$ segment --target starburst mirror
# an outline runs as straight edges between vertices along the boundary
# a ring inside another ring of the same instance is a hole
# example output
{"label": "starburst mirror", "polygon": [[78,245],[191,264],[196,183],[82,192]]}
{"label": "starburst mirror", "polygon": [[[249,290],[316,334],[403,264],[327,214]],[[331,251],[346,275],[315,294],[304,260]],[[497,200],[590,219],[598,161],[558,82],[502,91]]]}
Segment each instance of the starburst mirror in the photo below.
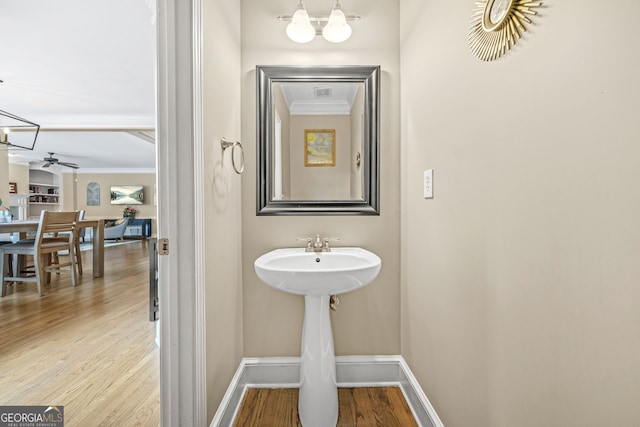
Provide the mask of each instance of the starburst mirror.
{"label": "starburst mirror", "polygon": [[541,6],[543,2],[524,0],[482,0],[475,3],[469,34],[469,43],[471,50],[475,56],[484,61],[492,61],[502,56],[513,46],[526,30],[525,24],[533,23],[526,15],[536,15],[537,13],[534,9]]}

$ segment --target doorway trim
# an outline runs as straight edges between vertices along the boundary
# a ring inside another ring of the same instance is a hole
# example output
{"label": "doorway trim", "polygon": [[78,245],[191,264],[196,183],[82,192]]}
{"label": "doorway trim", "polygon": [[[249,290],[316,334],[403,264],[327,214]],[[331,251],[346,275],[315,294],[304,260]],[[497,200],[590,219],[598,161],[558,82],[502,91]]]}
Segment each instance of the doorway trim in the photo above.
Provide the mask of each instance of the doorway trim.
{"label": "doorway trim", "polygon": [[201,87],[202,75],[201,58],[202,0],[157,0],[157,150],[158,236],[169,238],[169,255],[159,257],[160,322],[160,385],[161,424],[165,426],[182,425],[206,426],[205,346],[203,241],[198,230],[202,230],[203,214],[203,184],[202,161],[203,156]]}

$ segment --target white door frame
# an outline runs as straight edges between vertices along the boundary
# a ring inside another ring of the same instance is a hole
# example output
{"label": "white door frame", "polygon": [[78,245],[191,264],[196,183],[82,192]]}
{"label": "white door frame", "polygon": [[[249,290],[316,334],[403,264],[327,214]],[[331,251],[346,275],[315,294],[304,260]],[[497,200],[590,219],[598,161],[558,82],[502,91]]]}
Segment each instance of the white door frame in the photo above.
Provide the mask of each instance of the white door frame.
{"label": "white door frame", "polygon": [[206,426],[206,404],[204,306],[203,243],[201,238],[203,220],[202,126],[201,83],[201,0],[157,0],[157,157],[158,223],[158,237],[169,238],[169,256],[159,256],[160,344],[161,421],[163,426]]}
{"label": "white door frame", "polygon": [[283,200],[283,176],[282,153],[282,126],[281,119],[276,108],[274,108],[275,119],[274,136],[274,177],[274,200]]}

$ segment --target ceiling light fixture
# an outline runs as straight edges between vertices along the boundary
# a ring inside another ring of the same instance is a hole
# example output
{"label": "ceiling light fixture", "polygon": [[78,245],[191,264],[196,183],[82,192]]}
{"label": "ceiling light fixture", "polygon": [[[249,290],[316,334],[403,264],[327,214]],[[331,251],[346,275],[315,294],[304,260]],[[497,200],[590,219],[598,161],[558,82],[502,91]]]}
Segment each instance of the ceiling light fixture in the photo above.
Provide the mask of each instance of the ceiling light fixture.
{"label": "ceiling light fixture", "polygon": [[328,41],[334,43],[340,43],[349,39],[352,33],[352,30],[340,5],[338,0],[337,0],[331,13],[327,25],[323,28],[322,33],[323,37]]}
{"label": "ceiling light fixture", "polygon": [[[2,110],[0,110],[0,129],[3,129],[0,133],[0,144],[4,144],[8,146],[30,150],[34,149],[35,143],[40,129],[39,125],[20,117]],[[11,133],[11,138],[9,138],[9,133]]]}
{"label": "ceiling light fixture", "polygon": [[349,39],[352,33],[352,29],[347,21],[355,21],[360,19],[360,16],[354,15],[345,15],[338,0],[335,3],[330,15],[323,15],[317,16],[308,14],[302,0],[300,0],[298,6],[293,15],[282,15],[277,17],[278,21],[291,22],[287,25],[286,32],[287,36],[293,41],[299,43],[307,43],[314,39],[315,35],[321,35],[328,41],[334,43],[340,43]]}
{"label": "ceiling light fixture", "polygon": [[286,35],[292,40],[298,43],[306,43],[311,41],[316,36],[316,31],[310,22],[310,18],[303,4],[302,0],[300,0],[298,7],[291,17],[291,21],[286,28]]}

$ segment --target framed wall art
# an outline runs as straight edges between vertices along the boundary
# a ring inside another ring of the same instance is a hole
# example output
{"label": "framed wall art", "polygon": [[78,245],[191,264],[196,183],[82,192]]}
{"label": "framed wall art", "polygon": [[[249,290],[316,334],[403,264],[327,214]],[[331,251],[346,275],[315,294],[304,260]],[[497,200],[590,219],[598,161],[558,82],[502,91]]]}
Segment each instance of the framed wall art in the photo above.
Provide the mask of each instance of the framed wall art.
{"label": "framed wall art", "polygon": [[95,182],[90,182],[87,186],[87,206],[100,206],[100,187],[99,183]]}
{"label": "framed wall art", "polygon": [[142,185],[115,185],[111,186],[110,197],[112,205],[139,205],[144,204],[144,191]]}
{"label": "framed wall art", "polygon": [[517,40],[521,39],[523,33],[527,30],[525,24],[533,24],[529,17],[537,14],[536,9],[542,6],[542,1],[518,0],[482,0],[475,3],[469,33],[469,45],[471,50],[476,57],[484,61],[492,61],[501,57],[516,44]]}
{"label": "framed wall art", "polygon": [[304,142],[305,146],[304,153],[304,165],[310,167],[335,166],[336,148],[336,144],[335,129],[305,129],[304,134]]}

